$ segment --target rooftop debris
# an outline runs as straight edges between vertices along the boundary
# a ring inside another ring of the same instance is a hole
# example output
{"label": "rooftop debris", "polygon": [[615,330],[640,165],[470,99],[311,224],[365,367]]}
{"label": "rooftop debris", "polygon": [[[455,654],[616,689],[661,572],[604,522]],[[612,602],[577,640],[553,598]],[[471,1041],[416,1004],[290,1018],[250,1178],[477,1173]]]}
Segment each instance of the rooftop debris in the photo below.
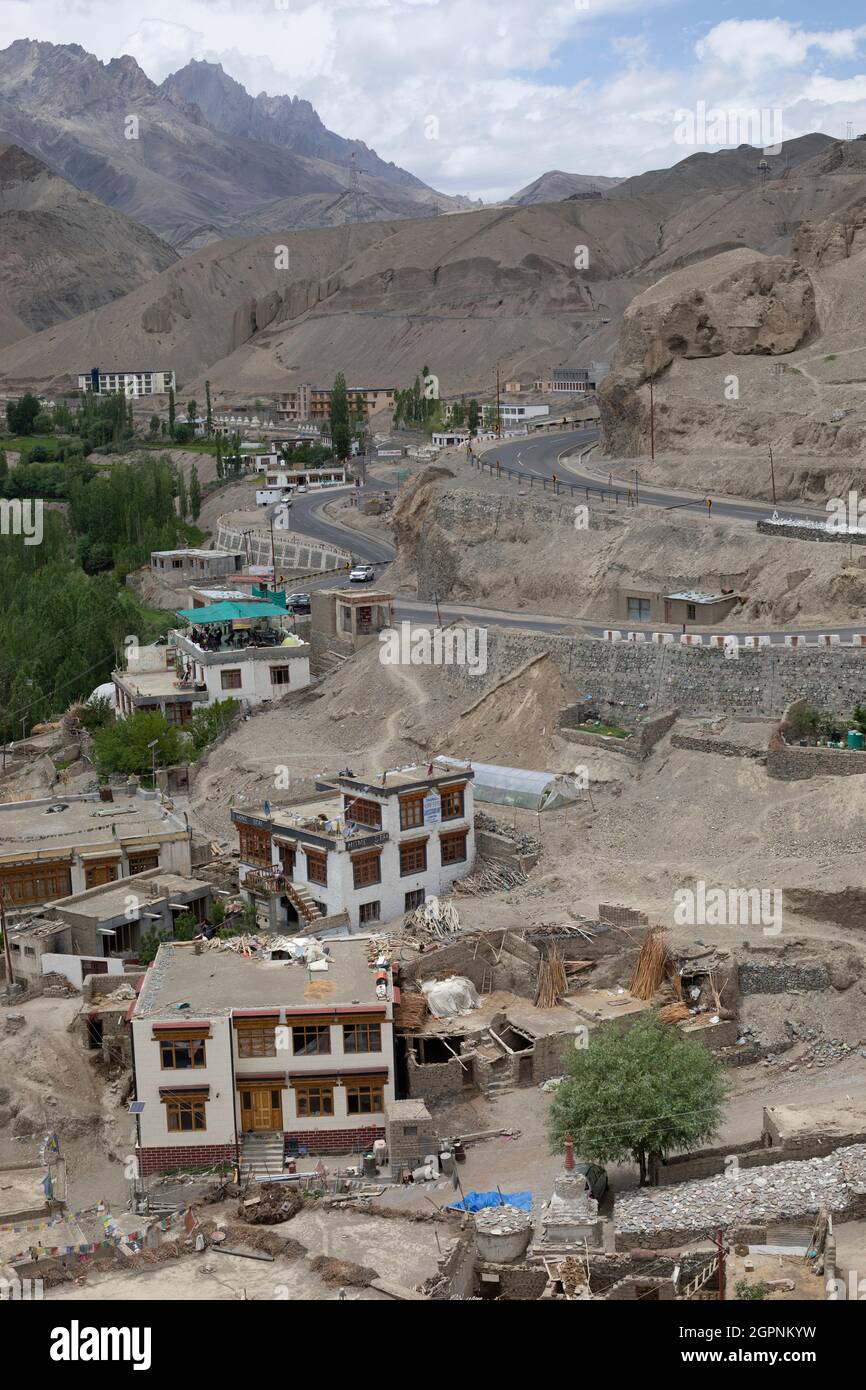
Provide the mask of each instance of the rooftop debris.
{"label": "rooftop debris", "polygon": [[404,929],[422,939],[426,937],[443,938],[456,935],[460,928],[459,915],[455,906],[449,902],[443,902],[435,895],[430,897],[404,919]]}
{"label": "rooftop debris", "polygon": [[560,998],[568,992],[569,985],[563,961],[557,945],[553,942],[548,957],[540,962],[535,1002],[535,1007],[548,1009],[556,1007]]}
{"label": "rooftop debris", "polygon": [[666,931],[662,928],[657,928],[648,934],[643,941],[632,975],[629,987],[631,994],[644,1001],[651,1000],[663,984],[668,973],[673,968],[668,948]]}

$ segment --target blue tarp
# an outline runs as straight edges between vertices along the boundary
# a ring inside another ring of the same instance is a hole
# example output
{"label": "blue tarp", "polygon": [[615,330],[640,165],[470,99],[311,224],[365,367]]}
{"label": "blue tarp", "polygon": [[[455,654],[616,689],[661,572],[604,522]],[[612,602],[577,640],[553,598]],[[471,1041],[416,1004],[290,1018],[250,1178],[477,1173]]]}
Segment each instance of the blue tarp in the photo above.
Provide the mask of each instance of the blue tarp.
{"label": "blue tarp", "polygon": [[465,1210],[474,1213],[487,1208],[504,1204],[530,1213],[532,1209],[532,1191],[524,1191],[513,1193],[504,1193],[500,1196],[498,1191],[492,1191],[481,1192],[473,1191],[465,1196],[465,1201],[460,1201],[450,1204],[448,1209]]}

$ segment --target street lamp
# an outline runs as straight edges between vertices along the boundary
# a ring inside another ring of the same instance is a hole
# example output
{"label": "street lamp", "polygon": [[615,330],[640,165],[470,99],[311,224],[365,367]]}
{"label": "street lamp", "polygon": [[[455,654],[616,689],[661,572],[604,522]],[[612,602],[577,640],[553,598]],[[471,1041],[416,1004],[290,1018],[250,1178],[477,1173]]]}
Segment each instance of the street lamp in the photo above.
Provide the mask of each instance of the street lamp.
{"label": "street lamp", "polygon": [[156,789],[155,773],[156,769],[156,749],[158,745],[158,739],[154,739],[147,744],[147,747],[152,751],[152,779],[153,789]]}

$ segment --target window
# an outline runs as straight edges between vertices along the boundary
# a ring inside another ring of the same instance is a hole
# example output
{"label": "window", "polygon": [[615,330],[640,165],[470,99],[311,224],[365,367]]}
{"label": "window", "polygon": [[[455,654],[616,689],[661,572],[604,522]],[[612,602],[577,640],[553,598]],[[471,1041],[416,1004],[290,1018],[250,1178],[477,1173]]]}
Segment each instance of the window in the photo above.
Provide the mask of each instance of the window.
{"label": "window", "polygon": [[196,1036],[159,1038],[161,1069],[174,1069],[202,1068],[206,1066],[206,1050],[204,1037]]}
{"label": "window", "polygon": [[277,1052],[276,1041],[276,1025],[264,1023],[256,1026],[237,1027],[238,1058],[251,1058],[269,1056],[275,1056]]}
{"label": "window", "polygon": [[129,874],[133,875],[157,868],[159,864],[159,851],[137,852],[129,851]]}
{"label": "window", "polygon": [[361,923],[375,922],[380,920],[381,914],[381,902],[378,900],[359,905],[359,919]]}
{"label": "window", "polygon": [[183,563],[182,559],[178,558],[173,558],[171,562],[173,569],[180,569],[183,567]]}
{"label": "window", "polygon": [[242,685],[242,678],[240,668],[223,669],[220,674],[221,676],[221,690],[240,689]]}
{"label": "window", "polygon": [[331,1046],[330,1025],[301,1025],[292,1027],[293,1047],[293,1054],[298,1055],[313,1055],[330,1054]]}
{"label": "window", "polygon": [[353,867],[353,882],[356,889],[371,884],[381,883],[381,855],[378,851],[354,855],[352,859]]}
{"label": "window", "polygon": [[424,903],[426,896],[426,890],[422,888],[411,891],[404,895],[404,911],[411,911],[420,906]]}
{"label": "window", "polygon": [[192,704],[181,702],[166,702],[165,709],[165,715],[168,723],[177,726],[187,726],[192,724]]}
{"label": "window", "polygon": [[327,885],[327,854],[308,850],[306,852],[308,881]]}
{"label": "window", "polygon": [[441,864],[464,862],[467,857],[466,849],[467,833],[463,832],[448,834],[443,834],[440,839]]}
{"label": "window", "polygon": [[441,814],[442,820],[462,818],[464,814],[464,785],[443,788],[440,793],[441,799]]}
{"label": "window", "polygon": [[358,1023],[343,1025],[343,1044],[344,1052],[349,1053],[378,1052],[382,1051],[381,1032],[381,1025],[377,1023]]}
{"label": "window", "polygon": [[167,1128],[169,1132],[188,1132],[193,1131],[200,1132],[206,1130],[206,1110],[204,1098],[197,1097],[188,1099],[174,1098],[166,1101]]}
{"label": "window", "polygon": [[114,861],[107,863],[92,863],[85,866],[85,890],[115,881],[117,877],[117,865]]}
{"label": "window", "polygon": [[416,828],[423,825],[423,792],[419,794],[400,798],[400,824],[402,830]]}
{"label": "window", "polygon": [[136,920],[131,922],[125,922],[115,927],[113,938],[102,938],[111,944],[105,949],[111,954],[124,953],[132,953],[137,949],[139,942],[140,922]]}
{"label": "window", "polygon": [[696,605],[691,603],[686,605],[686,616],[687,620],[696,620]]}
{"label": "window", "polygon": [[290,682],[290,668],[288,663],[283,665],[273,666],[270,669],[271,684],[274,686],[289,686]]}
{"label": "window", "polygon": [[363,799],[346,796],[344,800],[344,814],[347,819],[377,829],[381,829],[381,807],[378,803]]}
{"label": "window", "polygon": [[35,863],[4,871],[0,870],[0,887],[5,888],[12,905],[23,904],[37,904],[70,895],[72,891],[69,865],[64,863]]}
{"label": "window", "polygon": [[307,1117],[330,1116],[334,1115],[333,1092],[333,1082],[324,1082],[313,1084],[295,1084],[296,1111],[297,1117]]}
{"label": "window", "polygon": [[279,845],[279,853],[284,875],[289,879],[294,875],[296,849],[287,845]]}
{"label": "window", "polygon": [[271,867],[272,862],[271,851],[271,837],[268,831],[253,826],[239,825],[239,834],[240,857],[242,861],[260,866]]}
{"label": "window", "polygon": [[627,614],[628,618],[638,621],[650,621],[651,615],[651,602],[649,598],[628,597],[627,602]]}
{"label": "window", "polygon": [[426,871],[427,865],[427,840],[415,840],[400,845],[400,876],[407,876],[411,874]]}
{"label": "window", "polygon": [[382,1113],[384,1106],[384,1081],[373,1081],[375,1082],[350,1084],[346,1085],[347,1111],[350,1115],[362,1114]]}

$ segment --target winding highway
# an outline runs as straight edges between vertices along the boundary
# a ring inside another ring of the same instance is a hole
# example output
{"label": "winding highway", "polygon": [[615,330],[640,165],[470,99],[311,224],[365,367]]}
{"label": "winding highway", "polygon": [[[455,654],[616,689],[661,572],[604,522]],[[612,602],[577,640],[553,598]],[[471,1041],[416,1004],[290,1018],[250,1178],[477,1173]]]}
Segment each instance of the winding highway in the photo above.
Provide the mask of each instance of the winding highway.
{"label": "winding highway", "polygon": [[[610,475],[621,494],[634,485],[634,479],[609,462],[590,464],[582,455],[600,436],[596,427],[505,442],[483,456],[528,478],[550,481],[555,473],[562,483],[589,490],[592,495],[610,491]],[[299,532],[350,550],[354,558],[381,570],[395,558],[396,550],[391,544],[326,516],[323,508],[334,499],[354,491],[349,487],[295,496],[292,508],[292,527]],[[610,619],[600,621],[494,609],[470,604],[440,602],[437,610],[442,619],[452,621],[462,618],[471,623],[567,635],[601,636],[614,625]],[[796,634],[804,640],[815,642],[821,634],[834,633],[846,642],[866,628],[850,627],[799,628],[787,626],[783,629],[710,627],[689,623],[687,632],[705,637],[722,632],[741,638],[759,633],[782,645],[786,635]],[[706,495],[642,484],[638,475],[639,506],[672,511],[687,509],[706,513]],[[727,519],[753,523],[772,514],[771,506],[745,499],[713,497],[712,520]],[[438,621],[436,604],[399,597],[395,606],[398,619],[426,623]],[[784,506],[784,516],[807,520],[826,520],[826,510]],[[628,620],[628,630],[647,633],[660,630],[678,633],[681,628]],[[317,581],[314,588],[345,586],[344,574]],[[397,483],[377,478],[373,480],[376,491],[397,491]]]}

